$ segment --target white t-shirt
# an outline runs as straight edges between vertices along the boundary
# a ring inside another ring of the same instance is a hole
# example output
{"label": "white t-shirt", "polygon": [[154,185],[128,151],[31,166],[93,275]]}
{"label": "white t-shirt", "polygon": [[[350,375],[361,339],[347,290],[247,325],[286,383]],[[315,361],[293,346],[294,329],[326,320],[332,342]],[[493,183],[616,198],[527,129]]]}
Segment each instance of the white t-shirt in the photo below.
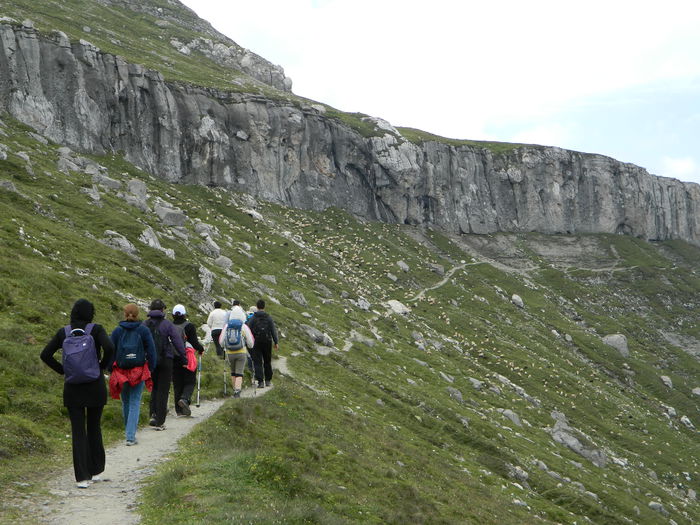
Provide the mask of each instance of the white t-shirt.
{"label": "white t-shirt", "polygon": [[234,305],[231,310],[227,318],[227,319],[238,319],[245,323],[247,318],[246,313],[240,305]]}
{"label": "white t-shirt", "polygon": [[223,330],[227,322],[228,318],[228,312],[220,308],[215,308],[209,315],[207,321],[207,325],[213,330]]}

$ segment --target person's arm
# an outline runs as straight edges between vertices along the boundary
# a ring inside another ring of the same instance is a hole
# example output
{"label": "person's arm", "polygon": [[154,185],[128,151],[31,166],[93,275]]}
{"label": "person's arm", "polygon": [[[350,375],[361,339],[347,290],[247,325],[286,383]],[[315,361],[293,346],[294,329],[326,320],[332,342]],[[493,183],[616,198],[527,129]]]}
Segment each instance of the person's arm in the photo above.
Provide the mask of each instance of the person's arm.
{"label": "person's arm", "polygon": [[274,321],[271,316],[270,318],[271,328],[271,332],[274,344],[275,349],[279,348],[277,347],[279,342],[277,329]]}
{"label": "person's arm", "polygon": [[158,360],[154,341],[150,331],[145,325],[141,325],[137,327],[137,328],[144,344],[146,352],[146,357],[149,367],[151,371],[155,370],[157,366],[157,360]]}
{"label": "person's arm", "polygon": [[64,328],[61,328],[48,343],[42,351],[40,355],[41,360],[53,370],[62,375],[65,373],[61,362],[57,361],[54,356],[55,353],[62,348],[62,344],[65,338]]}
{"label": "person's arm", "polygon": [[210,313],[207,319],[206,323],[210,328],[211,330],[213,327],[213,319],[215,310],[211,312]]}
{"label": "person's arm", "polygon": [[252,349],[254,345],[254,337],[251,332],[249,327],[245,324],[244,324],[242,328],[243,333],[246,346],[248,349]]}
{"label": "person's arm", "polygon": [[[115,350],[115,360],[116,358],[116,352],[120,336],[123,329],[119,324],[112,332],[109,337],[112,344]],[[107,370],[111,373],[114,365],[114,362],[108,364]]]}
{"label": "person's arm", "polygon": [[105,329],[100,325],[95,325],[91,333],[97,344],[97,347],[101,349],[102,353],[102,358],[100,362],[100,366],[101,370],[111,368],[115,355],[115,347],[112,343],[111,339],[109,338]]}
{"label": "person's arm", "polygon": [[204,352],[204,348],[201,344],[198,339],[196,328],[193,323],[189,322],[186,326],[184,331],[188,342],[189,342],[200,355]]}

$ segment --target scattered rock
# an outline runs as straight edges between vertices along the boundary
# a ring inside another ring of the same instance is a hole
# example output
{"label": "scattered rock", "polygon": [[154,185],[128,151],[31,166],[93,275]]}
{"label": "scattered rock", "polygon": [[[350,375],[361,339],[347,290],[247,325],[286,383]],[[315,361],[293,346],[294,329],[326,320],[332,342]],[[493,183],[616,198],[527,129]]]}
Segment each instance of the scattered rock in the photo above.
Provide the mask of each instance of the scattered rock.
{"label": "scattered rock", "polygon": [[471,377],[470,376],[469,380],[473,386],[476,390],[481,390],[481,389],[483,386],[483,382]]}
{"label": "scattered rock", "polygon": [[226,270],[230,269],[232,267],[233,263],[231,259],[225,256],[221,255],[214,261],[216,265]]}
{"label": "scattered rock", "polygon": [[133,244],[124,236],[114,231],[108,230],[103,233],[107,236],[102,242],[106,245],[121,251],[130,255],[135,255],[137,251]]}
{"label": "scattered rock", "polygon": [[654,510],[654,511],[658,512],[664,516],[668,516],[669,514],[668,512],[661,503],[655,501],[651,501],[648,505],[650,509]]}
{"label": "scattered rock", "polygon": [[304,296],[301,292],[294,290],[293,289],[290,293],[290,297],[299,304],[304,307],[308,306],[308,304]]}
{"label": "scattered rock", "polygon": [[524,308],[524,303],[522,299],[519,295],[515,294],[513,294],[511,298],[511,302],[516,306],[520,308]]}
{"label": "scattered rock", "polygon": [[166,226],[184,226],[188,217],[180,210],[163,206],[164,205],[156,205],[154,209],[156,214]]}
{"label": "scattered rock", "polygon": [[410,309],[400,302],[396,300],[390,300],[386,303],[392,312],[401,315],[407,315],[410,313]]}
{"label": "scattered rock", "polygon": [[509,409],[498,409],[498,410],[502,415],[508,419],[514,424],[517,426],[522,427],[523,425],[519,417],[516,413]]}
{"label": "scattered rock", "polygon": [[447,391],[450,397],[454,399],[460,403],[463,403],[463,396],[461,392],[457,389],[453,387],[449,386],[448,385],[447,390]]}
{"label": "scattered rock", "polygon": [[454,383],[455,378],[451,376],[441,371],[440,370],[439,374],[442,379],[450,383]]}
{"label": "scattered rock", "polygon": [[626,336],[622,334],[611,334],[607,335],[602,339],[604,343],[614,348],[624,357],[628,357],[629,355],[628,345]]}
{"label": "scattered rock", "polygon": [[674,388],[673,387],[673,384],[671,378],[667,376],[660,376],[660,379],[665,386],[670,389]]}
{"label": "scattered rock", "polygon": [[680,418],[681,423],[685,425],[686,427],[690,429],[694,429],[695,428],[693,424],[689,418],[685,415]]}
{"label": "scattered rock", "polygon": [[694,395],[700,396],[700,387],[697,387],[693,389],[692,392]]}
{"label": "scattered rock", "polygon": [[405,262],[401,260],[396,263],[397,265],[402,271],[407,272],[411,269],[410,268]]}
{"label": "scattered rock", "polygon": [[277,284],[277,281],[275,276],[273,275],[262,275],[261,278],[275,285]]}
{"label": "scattered rock", "polygon": [[210,293],[214,280],[214,274],[209,270],[205,267],[200,265],[199,270],[199,279],[203,289],[204,293]]}

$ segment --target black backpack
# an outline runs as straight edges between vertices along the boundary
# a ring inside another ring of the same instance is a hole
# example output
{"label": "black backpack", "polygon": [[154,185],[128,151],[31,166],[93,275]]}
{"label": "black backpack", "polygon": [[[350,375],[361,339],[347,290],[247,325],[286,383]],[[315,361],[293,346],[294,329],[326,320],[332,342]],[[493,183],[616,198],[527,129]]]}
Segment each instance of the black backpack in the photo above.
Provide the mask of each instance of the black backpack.
{"label": "black backpack", "polygon": [[156,352],[159,359],[164,358],[165,354],[166,346],[165,339],[160,332],[159,326],[162,320],[156,321],[151,319],[145,323],[151,333],[153,339]]}
{"label": "black backpack", "polygon": [[252,318],[249,322],[249,326],[254,337],[262,342],[269,342],[272,338],[272,321],[269,315],[260,315],[254,314]]}
{"label": "black backpack", "polygon": [[122,333],[117,345],[116,354],[116,363],[119,368],[124,369],[129,369],[139,366],[143,366],[146,361],[146,354],[142,338],[137,328],[127,329],[122,327]]}

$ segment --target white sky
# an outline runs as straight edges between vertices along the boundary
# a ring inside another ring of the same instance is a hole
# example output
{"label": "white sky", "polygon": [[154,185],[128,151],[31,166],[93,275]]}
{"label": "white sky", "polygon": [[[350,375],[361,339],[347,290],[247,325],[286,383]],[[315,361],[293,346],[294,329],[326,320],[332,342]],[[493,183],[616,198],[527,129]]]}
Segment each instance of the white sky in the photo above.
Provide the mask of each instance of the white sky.
{"label": "white sky", "polygon": [[396,126],[413,127],[451,138],[535,143],[606,155],[647,168],[652,173],[700,183],[700,1],[694,0],[585,0],[489,0],[476,2],[465,0],[181,0],[203,18],[240,45],[283,67],[293,82],[293,93],[351,112],[360,112],[386,119]]}

